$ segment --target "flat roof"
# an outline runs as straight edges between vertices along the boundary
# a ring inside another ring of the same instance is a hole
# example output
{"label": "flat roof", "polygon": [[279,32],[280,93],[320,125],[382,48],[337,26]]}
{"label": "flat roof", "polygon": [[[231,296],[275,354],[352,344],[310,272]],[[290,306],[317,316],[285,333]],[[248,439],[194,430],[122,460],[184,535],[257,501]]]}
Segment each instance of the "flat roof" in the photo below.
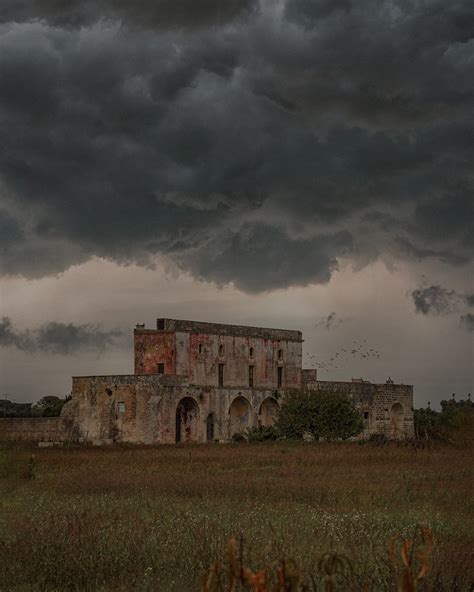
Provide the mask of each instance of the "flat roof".
{"label": "flat roof", "polygon": [[302,341],[302,332],[297,330],[291,330],[270,328],[207,322],[177,319],[157,318],[157,331],[173,331],[195,333],[226,335],[282,340],[293,341]]}

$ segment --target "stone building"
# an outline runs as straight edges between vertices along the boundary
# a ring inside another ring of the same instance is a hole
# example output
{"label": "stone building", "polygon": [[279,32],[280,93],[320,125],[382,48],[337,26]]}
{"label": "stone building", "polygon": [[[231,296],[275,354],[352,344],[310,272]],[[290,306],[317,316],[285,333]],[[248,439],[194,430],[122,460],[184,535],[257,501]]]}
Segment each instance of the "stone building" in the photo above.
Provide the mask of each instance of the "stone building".
{"label": "stone building", "polygon": [[87,376],[73,377],[72,399],[64,408],[61,421],[70,439],[102,444],[116,442],[157,443],[227,441],[236,433],[242,433],[250,427],[271,425],[286,393],[292,389],[321,389],[347,393],[364,418],[364,436],[379,432],[396,439],[413,436],[413,387],[394,383],[374,384],[365,381],[337,382],[319,381],[315,370],[302,370],[302,332],[295,331],[210,323],[161,318],[157,320],[157,329],[150,330],[138,325],[134,332],[134,375]]}

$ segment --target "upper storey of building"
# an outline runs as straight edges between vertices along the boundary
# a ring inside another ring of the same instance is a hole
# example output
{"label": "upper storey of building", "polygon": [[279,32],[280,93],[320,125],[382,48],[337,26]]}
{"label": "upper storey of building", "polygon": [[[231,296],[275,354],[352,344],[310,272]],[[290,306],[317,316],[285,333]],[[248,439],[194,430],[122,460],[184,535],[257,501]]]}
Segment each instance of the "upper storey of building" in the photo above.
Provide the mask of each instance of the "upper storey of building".
{"label": "upper storey of building", "polygon": [[297,331],[159,318],[157,322],[157,330],[148,330],[138,325],[134,333],[135,374],[153,374],[160,373],[187,377],[190,384],[224,387],[251,388],[299,388],[301,384],[302,346],[302,333]]}

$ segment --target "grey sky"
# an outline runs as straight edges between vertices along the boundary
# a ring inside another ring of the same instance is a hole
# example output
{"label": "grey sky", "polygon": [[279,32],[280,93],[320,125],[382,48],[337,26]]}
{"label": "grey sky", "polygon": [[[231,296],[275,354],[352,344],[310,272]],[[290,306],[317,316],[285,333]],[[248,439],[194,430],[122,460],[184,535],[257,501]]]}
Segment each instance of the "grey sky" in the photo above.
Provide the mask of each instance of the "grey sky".
{"label": "grey sky", "polygon": [[[42,0],[8,0],[0,5],[0,259],[2,316],[10,318],[0,328],[1,388],[21,398],[39,398],[45,389],[67,390],[65,374],[116,370],[130,360],[123,337],[135,322],[163,315],[300,328],[306,332],[306,346],[328,360],[345,339],[367,339],[383,356],[344,361],[345,368],[330,368],[339,379],[364,372],[366,378],[384,379],[389,372],[403,382],[415,382],[424,398],[438,399],[448,391],[472,390],[472,330],[473,188],[474,6],[469,1],[318,0],[195,2],[101,0],[65,3]],[[57,355],[62,346],[70,355]]]}

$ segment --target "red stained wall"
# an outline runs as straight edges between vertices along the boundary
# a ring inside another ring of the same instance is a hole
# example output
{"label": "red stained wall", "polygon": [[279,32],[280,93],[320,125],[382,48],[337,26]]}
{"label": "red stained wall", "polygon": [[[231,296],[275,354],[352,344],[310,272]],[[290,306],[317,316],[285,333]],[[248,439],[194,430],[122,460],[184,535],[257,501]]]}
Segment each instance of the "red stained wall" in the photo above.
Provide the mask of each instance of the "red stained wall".
{"label": "red stained wall", "polygon": [[176,374],[176,363],[175,332],[165,332],[145,331],[135,330],[134,335],[134,358],[135,374],[157,374],[157,363],[164,363],[165,374]]}

